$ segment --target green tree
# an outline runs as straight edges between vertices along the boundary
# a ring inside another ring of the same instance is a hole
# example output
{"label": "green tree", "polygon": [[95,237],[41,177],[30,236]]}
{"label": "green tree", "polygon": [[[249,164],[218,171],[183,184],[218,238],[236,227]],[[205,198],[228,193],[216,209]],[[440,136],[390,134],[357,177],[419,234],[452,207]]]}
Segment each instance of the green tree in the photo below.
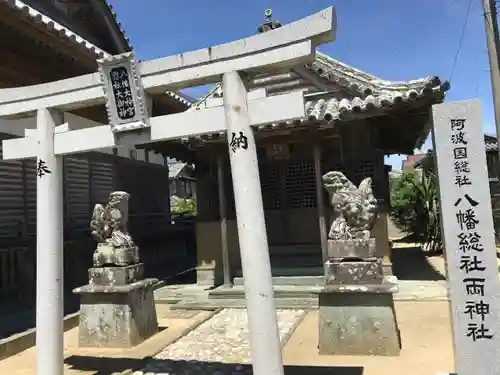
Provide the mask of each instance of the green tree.
{"label": "green tree", "polygon": [[176,196],[172,196],[171,203],[171,211],[174,216],[196,216],[196,202],[194,198],[181,198]]}

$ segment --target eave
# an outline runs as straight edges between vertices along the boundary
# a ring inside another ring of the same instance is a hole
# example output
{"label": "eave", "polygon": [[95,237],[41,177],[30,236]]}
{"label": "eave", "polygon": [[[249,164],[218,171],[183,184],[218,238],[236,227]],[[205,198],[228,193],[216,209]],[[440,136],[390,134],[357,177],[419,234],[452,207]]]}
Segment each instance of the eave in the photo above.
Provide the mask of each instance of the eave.
{"label": "eave", "polygon": [[30,23],[36,24],[42,27],[49,34],[57,36],[77,49],[86,52],[97,59],[97,58],[101,58],[107,53],[94,44],[83,38],[68,28],[57,22],[20,0],[0,0],[2,2],[18,13],[21,17]]}
{"label": "eave", "polygon": [[[348,121],[386,116],[397,116],[405,111],[413,113],[424,112],[434,104],[441,103],[449,86],[449,82],[443,82],[437,77],[433,76],[406,82],[395,82],[385,81],[346,65],[321,53],[317,52],[315,61],[307,66],[294,68],[291,73],[253,77],[249,82],[249,90],[265,88],[268,95],[272,95],[297,90],[305,91],[305,108],[307,115],[300,120],[266,125],[258,128],[259,131],[275,131],[313,126],[318,127],[334,127]],[[413,144],[405,146],[405,150],[420,147],[425,140],[428,133],[428,119],[420,114],[411,125],[415,129],[410,129],[406,126],[397,127],[394,131],[404,133],[408,132]],[[223,91],[220,82],[188,110],[194,110],[222,104]],[[190,139],[184,139],[183,142],[192,145],[225,139],[225,134],[209,134]],[[304,69],[315,76],[315,80],[307,76],[300,69]],[[396,149],[390,152],[401,152]]]}
{"label": "eave", "polygon": [[[65,43],[94,61],[98,59],[111,56],[110,54],[100,48],[63,25],[59,23],[20,0],[0,0],[13,10],[28,23],[37,25],[42,28],[45,32],[57,39]],[[173,91],[167,91],[166,98],[176,109],[176,111],[183,111],[189,108],[191,104],[188,100],[181,95]],[[111,8],[108,9],[115,22],[116,15],[111,12]],[[105,1],[106,8],[111,6]],[[123,31],[121,31],[123,38],[125,38]]]}

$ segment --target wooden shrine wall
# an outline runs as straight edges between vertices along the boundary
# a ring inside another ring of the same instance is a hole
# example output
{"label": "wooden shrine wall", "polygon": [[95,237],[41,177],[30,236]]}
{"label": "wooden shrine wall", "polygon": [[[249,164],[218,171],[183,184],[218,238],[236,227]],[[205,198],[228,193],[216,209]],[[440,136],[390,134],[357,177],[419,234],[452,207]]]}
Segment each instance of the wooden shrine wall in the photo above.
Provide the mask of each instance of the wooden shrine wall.
{"label": "wooden shrine wall", "polygon": [[[320,243],[317,215],[317,204],[315,174],[312,143],[286,143],[274,145],[258,145],[260,176],[269,241],[270,245],[315,244]],[[347,124],[340,131],[340,136],[323,139],[321,146],[322,151],[321,170],[322,174],[334,170],[342,171],[356,186],[366,177],[372,177],[374,193],[379,202],[380,209],[385,210],[389,202],[389,196],[387,174],[384,167],[384,155],[372,146],[370,133],[365,122]],[[196,164],[196,172],[199,221],[219,221],[216,156],[199,158]],[[229,161],[226,154],[225,165],[225,188],[227,199],[228,220],[235,220],[234,199],[229,165]],[[324,190],[326,211],[330,214],[329,198]]]}
{"label": "wooden shrine wall", "polygon": [[[140,231],[161,231],[170,219],[168,169],[164,166],[137,161],[103,153],[93,152],[64,157],[63,167],[64,171],[64,228],[67,239],[79,233],[88,235],[88,226],[95,203],[106,204],[109,193],[114,190],[124,190],[131,194],[130,206],[130,221],[129,228],[132,233]],[[9,241],[34,236],[36,232],[36,160],[11,161],[0,160],[0,241]]]}

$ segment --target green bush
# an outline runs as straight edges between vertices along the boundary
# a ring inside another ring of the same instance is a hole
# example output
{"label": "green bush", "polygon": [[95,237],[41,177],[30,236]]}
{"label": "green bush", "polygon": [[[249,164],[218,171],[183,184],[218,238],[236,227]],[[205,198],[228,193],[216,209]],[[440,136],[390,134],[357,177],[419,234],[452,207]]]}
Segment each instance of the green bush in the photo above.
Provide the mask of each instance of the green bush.
{"label": "green bush", "polygon": [[192,198],[182,198],[175,196],[171,196],[171,212],[173,216],[196,216],[196,201]]}
{"label": "green bush", "polygon": [[431,168],[424,168],[424,170],[415,170],[403,171],[401,175],[397,176],[391,177],[390,182],[391,206],[391,217],[398,228],[412,237],[415,241],[423,243],[426,250],[434,252],[443,252],[440,229],[439,206],[437,185],[435,176]]}

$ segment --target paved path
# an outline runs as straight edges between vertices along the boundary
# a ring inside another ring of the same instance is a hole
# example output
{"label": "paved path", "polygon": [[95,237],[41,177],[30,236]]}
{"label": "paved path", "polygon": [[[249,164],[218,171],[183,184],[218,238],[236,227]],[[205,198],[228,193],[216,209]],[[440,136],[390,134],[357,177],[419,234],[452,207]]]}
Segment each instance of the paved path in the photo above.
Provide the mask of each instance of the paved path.
{"label": "paved path", "polygon": [[[448,302],[396,302],[397,317],[402,336],[403,348],[399,357],[355,356],[339,356],[319,355],[317,350],[318,336],[318,311],[281,310],[277,313],[283,345],[283,360],[285,364],[285,375],[402,375],[435,375],[439,373],[453,370],[453,348],[451,339]],[[157,355],[142,370],[132,373],[136,375],[252,375],[249,353],[248,333],[245,310],[226,309],[213,317],[186,336],[167,347]]]}
{"label": "paved path", "polygon": [[[215,313],[203,311],[171,311],[168,305],[157,305],[157,314],[159,325],[164,329],[142,344],[130,349],[93,349],[79,348],[77,343],[78,337],[78,328],[71,329],[64,334],[64,344],[65,364],[64,375],[118,375],[127,370],[141,368],[144,363],[144,358],[162,350],[166,346],[185,335],[194,328],[211,317]],[[32,347],[16,355],[0,361],[0,374],[17,375],[27,375],[36,373],[36,348]]]}

